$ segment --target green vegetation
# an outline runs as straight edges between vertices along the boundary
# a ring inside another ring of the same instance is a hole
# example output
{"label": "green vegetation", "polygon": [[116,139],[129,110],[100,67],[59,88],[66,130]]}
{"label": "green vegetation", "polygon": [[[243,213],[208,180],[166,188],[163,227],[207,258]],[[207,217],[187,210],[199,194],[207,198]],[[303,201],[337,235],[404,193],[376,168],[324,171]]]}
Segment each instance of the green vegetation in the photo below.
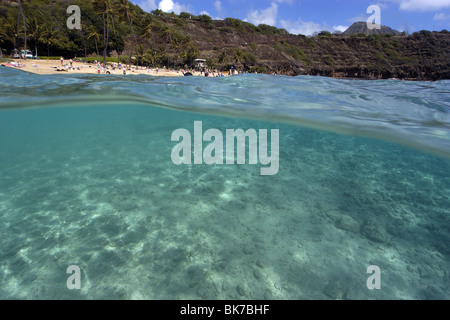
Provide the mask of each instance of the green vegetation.
{"label": "green vegetation", "polygon": [[304,38],[305,44],[306,44],[309,49],[310,47],[310,49],[315,47],[316,43],[315,45],[315,39],[306,37]]}
{"label": "green vegetation", "polygon": [[389,44],[391,45],[383,49],[383,51],[386,55],[389,61],[390,61],[395,64],[406,64],[417,63],[417,59],[412,57],[408,57],[402,56],[399,52],[392,48],[395,45]]}
{"label": "green vegetation", "polygon": [[179,16],[181,19],[185,19],[187,20],[192,18],[192,15],[189,13],[185,12],[181,12]]}
{"label": "green vegetation", "polygon": [[[107,62],[113,61],[118,62],[154,64],[158,62],[168,65],[174,62],[183,65],[194,60],[193,55],[198,53],[198,49],[190,38],[186,36],[177,28],[186,23],[185,19],[191,18],[190,14],[177,15],[165,13],[157,9],[150,15],[127,0],[73,0],[70,4],[78,5],[82,13],[82,30],[71,30],[66,27],[67,16],[66,11],[68,5],[66,0],[35,0],[22,2],[20,7],[13,3],[17,1],[4,2],[0,3],[0,51],[5,52],[12,52],[14,48],[21,49],[25,48],[32,49],[34,54],[38,56],[42,54],[47,56],[82,57],[88,61],[97,60]],[[159,49],[154,40],[158,36],[164,44],[164,50]],[[212,21],[210,17],[202,15],[196,18],[203,23]],[[168,25],[165,19],[171,18],[175,26]],[[23,16],[20,20],[16,19],[23,10]],[[124,52],[126,47],[128,52]]]}
{"label": "green vegetation", "polygon": [[357,34],[353,34],[352,33],[351,38],[359,38],[366,39],[368,36],[364,33],[355,33]]}
{"label": "green vegetation", "polygon": [[279,29],[275,27],[263,24],[260,24],[258,27],[257,31],[263,34],[268,35],[279,35],[288,34],[288,32],[284,29]]}
{"label": "green vegetation", "polygon": [[253,25],[253,24],[233,18],[227,18],[224,20],[230,28],[230,26],[232,27],[237,31],[241,33],[250,32],[255,32],[256,30],[256,26]]}
{"label": "green vegetation", "polygon": [[253,68],[252,68],[248,71],[251,73],[267,73],[267,68],[264,66],[258,66]]}
{"label": "green vegetation", "polygon": [[233,28],[228,26],[223,26],[225,27],[219,27],[219,29],[221,32],[228,33],[233,33],[234,31],[234,29]]}
{"label": "green vegetation", "polygon": [[324,56],[322,59],[323,62],[327,65],[334,69],[336,68],[336,63],[333,57],[329,56]]}
{"label": "green vegetation", "polygon": [[243,55],[243,59],[244,63],[252,65],[254,65],[258,63],[258,60],[256,56],[249,52],[244,52]]}
{"label": "green vegetation", "polygon": [[284,41],[280,42],[282,43],[276,43],[275,45],[275,49],[280,52],[286,53],[294,58],[298,61],[302,61],[305,65],[310,65],[311,61],[310,57],[299,47],[288,43]]}
{"label": "green vegetation", "polygon": [[[88,61],[117,62],[173,68],[193,67],[195,58],[205,58],[211,66],[225,68],[235,66],[249,72],[298,72],[302,69],[313,74],[331,68],[351,67],[355,65],[374,66],[382,73],[399,65],[409,64],[416,69],[420,59],[428,59],[427,64],[439,63],[445,55],[448,31],[437,32],[419,31],[409,36],[375,35],[356,34],[352,35],[334,35],[325,30],[313,37],[289,35],[286,30],[263,24],[256,26],[251,23],[232,18],[216,21],[206,14],[196,16],[186,12],[166,13],[158,9],[148,13],[127,0],[0,0],[0,59],[8,58],[14,49],[29,49],[36,55],[56,59],[62,56],[67,59],[76,57]],[[78,5],[82,13],[82,30],[69,30],[65,24],[69,15],[65,12],[69,4]],[[428,52],[437,53],[432,58],[421,53],[424,45]],[[413,47],[419,39],[422,48]]]}
{"label": "green vegetation", "polygon": [[415,39],[424,39],[433,40],[436,38],[434,33],[426,30],[421,30],[421,31],[413,33],[413,34],[409,36]]}
{"label": "green vegetation", "polygon": [[319,33],[318,36],[320,38],[332,38],[333,36],[330,32],[326,31],[323,31]]}
{"label": "green vegetation", "polygon": [[[49,56],[39,56],[39,59],[42,60],[58,60],[59,62],[60,57],[58,56],[59,57],[53,56],[55,57]],[[97,58],[100,59],[100,57]]]}
{"label": "green vegetation", "polygon": [[212,24],[213,20],[211,17],[205,14],[201,14],[203,15],[200,15],[194,18],[194,20],[198,21],[205,24]]}

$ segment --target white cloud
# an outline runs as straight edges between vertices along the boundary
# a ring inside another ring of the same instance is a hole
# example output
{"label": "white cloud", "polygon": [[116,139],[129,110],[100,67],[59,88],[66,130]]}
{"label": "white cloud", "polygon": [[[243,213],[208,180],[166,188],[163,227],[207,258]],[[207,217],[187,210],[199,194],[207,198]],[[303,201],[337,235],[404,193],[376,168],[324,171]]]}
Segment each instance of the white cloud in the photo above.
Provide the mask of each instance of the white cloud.
{"label": "white cloud", "polygon": [[248,21],[256,25],[263,24],[265,24],[275,26],[277,21],[278,10],[278,6],[276,2],[272,2],[270,7],[266,9],[256,10],[250,11],[246,18],[246,21]]}
{"label": "white cloud", "polygon": [[289,32],[293,34],[302,34],[308,36],[312,36],[315,32],[319,32],[328,29],[328,26],[324,26],[314,22],[305,22],[300,19],[295,22],[285,20],[281,20],[280,22],[281,26]]}
{"label": "white cloud", "polygon": [[443,13],[439,13],[434,15],[433,20],[442,21],[446,21],[450,20],[450,15]]}
{"label": "white cloud", "polygon": [[162,0],[159,4],[158,8],[161,10],[165,12],[172,12],[174,8],[174,2],[171,0]]}
{"label": "white cloud", "polygon": [[140,6],[144,11],[150,12],[157,9],[156,0],[147,0],[145,1],[141,1]]}
{"label": "white cloud", "polygon": [[293,4],[294,0],[273,0],[278,3],[282,3]]}
{"label": "white cloud", "polygon": [[337,26],[333,26],[333,30],[335,31],[344,32],[350,27],[348,26],[339,25]]}
{"label": "white cloud", "polygon": [[206,15],[210,17],[214,20],[223,20],[222,18],[218,17],[213,17],[209,12],[204,10],[205,11],[201,11],[199,15]]}
{"label": "white cloud", "polygon": [[450,0],[389,0],[399,3],[400,7],[400,10],[407,11],[435,11],[447,8],[450,8]]}
{"label": "white cloud", "polygon": [[216,12],[219,16],[223,16],[224,11],[221,1],[220,2],[219,0],[214,2],[214,5]]}
{"label": "white cloud", "polygon": [[356,16],[349,19],[347,20],[352,23],[359,22],[366,22],[369,17],[369,15],[366,15],[363,14]]}
{"label": "white cloud", "polygon": [[169,13],[173,12],[177,14],[178,14],[182,12],[190,12],[190,7],[178,3],[171,0],[163,0],[159,2],[158,9],[162,10],[164,12]]}

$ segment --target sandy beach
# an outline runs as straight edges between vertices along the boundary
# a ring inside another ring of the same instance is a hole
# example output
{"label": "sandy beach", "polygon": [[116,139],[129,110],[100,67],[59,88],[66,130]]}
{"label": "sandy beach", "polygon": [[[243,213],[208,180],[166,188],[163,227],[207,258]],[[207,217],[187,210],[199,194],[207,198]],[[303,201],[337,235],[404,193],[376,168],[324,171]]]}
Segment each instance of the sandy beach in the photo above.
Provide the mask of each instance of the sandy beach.
{"label": "sandy beach", "polygon": [[[73,74],[99,74],[99,69],[96,64],[74,61],[71,68],[70,65],[70,60],[65,60],[62,66],[60,60],[28,60],[20,59],[12,62],[2,63],[3,66],[18,69],[36,74],[46,75],[72,73]],[[183,72],[179,71],[163,69],[148,69],[144,67],[140,67],[132,66],[130,69],[129,66],[120,68],[115,64],[115,70],[113,70],[113,64],[109,63],[106,69],[104,68],[100,68],[100,74],[111,74],[122,75],[125,67],[126,75],[149,75],[154,76],[177,77],[183,76]],[[193,72],[193,76],[201,76],[200,72]]]}

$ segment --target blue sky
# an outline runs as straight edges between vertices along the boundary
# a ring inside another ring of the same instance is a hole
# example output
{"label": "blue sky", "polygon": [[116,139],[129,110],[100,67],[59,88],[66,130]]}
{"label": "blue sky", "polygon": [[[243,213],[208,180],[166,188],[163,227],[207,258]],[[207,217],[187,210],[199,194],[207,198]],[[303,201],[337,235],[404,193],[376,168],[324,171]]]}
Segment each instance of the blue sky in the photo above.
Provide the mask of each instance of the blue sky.
{"label": "blue sky", "polygon": [[333,31],[338,30],[343,31],[355,21],[366,21],[372,15],[367,13],[367,8],[372,5],[378,5],[381,10],[381,23],[399,31],[416,32],[424,29],[434,31],[445,29],[450,30],[450,0],[304,0],[174,0],[131,0],[132,2],[141,6],[144,10],[149,11],[159,8],[166,12],[174,12],[178,14],[183,11],[196,15],[206,13],[216,20],[230,17],[248,21],[257,25],[263,23],[287,29],[290,33],[310,35],[315,32],[324,30]]}

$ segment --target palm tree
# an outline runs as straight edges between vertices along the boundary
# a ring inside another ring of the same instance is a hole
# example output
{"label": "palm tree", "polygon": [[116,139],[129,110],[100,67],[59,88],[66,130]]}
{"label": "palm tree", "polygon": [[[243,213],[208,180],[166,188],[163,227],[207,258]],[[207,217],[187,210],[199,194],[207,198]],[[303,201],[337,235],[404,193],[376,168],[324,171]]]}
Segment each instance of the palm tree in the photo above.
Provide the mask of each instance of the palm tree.
{"label": "palm tree", "polygon": [[144,65],[145,63],[148,68],[149,63],[150,64],[154,64],[154,54],[153,50],[149,50],[151,49],[145,51],[143,59]]}
{"label": "palm tree", "polygon": [[172,48],[174,50],[173,61],[173,67],[175,70],[178,59],[182,55],[180,54],[182,45],[178,39],[177,39],[173,41]]}
{"label": "palm tree", "polygon": [[99,55],[98,44],[99,41],[101,36],[95,27],[91,25],[89,29],[88,39],[94,38],[95,42],[97,55]]}
{"label": "palm tree", "polygon": [[4,61],[3,60],[3,55],[2,46],[1,46],[4,42],[6,38],[6,36],[2,29],[0,29],[0,60]]}
{"label": "palm tree", "polygon": [[[160,65],[164,63],[165,60],[168,55],[165,47],[164,46],[160,46],[157,50],[155,54],[155,59],[157,63],[158,64]],[[168,62],[168,57],[167,60]]]}
{"label": "palm tree", "polygon": [[35,53],[36,59],[38,56],[38,48],[37,50],[39,40],[43,31],[43,29],[42,25],[39,24],[39,21],[37,17],[33,16],[29,21],[31,31],[30,35],[33,40],[35,48]]}
{"label": "palm tree", "polygon": [[188,62],[188,64],[192,66],[193,65],[195,60],[199,55],[200,52],[199,51],[195,44],[191,44],[188,50],[187,51],[186,58]]}
{"label": "palm tree", "polygon": [[24,14],[21,0],[16,0],[15,2],[17,3],[18,7],[17,29],[17,36],[16,34],[17,41],[16,39],[17,46],[19,41],[18,41],[20,34],[20,21],[22,17],[22,21],[24,30],[24,50],[26,50],[27,44],[27,36],[26,23],[26,19]]}
{"label": "palm tree", "polygon": [[103,18],[103,40],[104,44],[103,55],[103,63],[106,64],[106,58],[108,46],[109,36],[109,9],[111,5],[110,1],[108,0],[92,0],[94,8],[97,12],[101,13]]}
{"label": "palm tree", "polygon": [[87,58],[87,55],[86,40],[84,31],[86,27],[86,25],[82,23],[81,26],[81,30],[78,31],[81,33],[81,34],[83,41],[84,50],[85,58]]}
{"label": "palm tree", "polygon": [[165,25],[160,31],[159,36],[165,38],[166,40],[166,44],[168,40],[169,46],[170,47],[171,47],[173,43],[172,37],[172,33],[173,33],[171,28]]}
{"label": "palm tree", "polygon": [[241,63],[243,59],[243,53],[238,49],[237,49],[234,54],[234,59],[237,66],[239,66]]}
{"label": "palm tree", "polygon": [[118,38],[115,26],[115,19],[114,17],[115,11],[114,7],[112,3],[110,3],[109,10],[109,14],[111,18],[112,25],[115,39],[117,57],[118,61],[119,64],[120,62],[120,56],[118,48],[117,40]]}
{"label": "palm tree", "polygon": [[140,43],[137,47],[136,51],[137,55],[137,62],[139,66],[143,65],[143,63],[145,52],[144,46],[141,44]]}
{"label": "palm tree", "polygon": [[[160,31],[159,36],[165,38],[167,44],[167,40],[169,44],[169,47],[170,49],[173,45],[172,34],[172,30],[168,26],[164,26]],[[167,55],[168,59],[167,63],[169,66],[169,55]],[[166,47],[166,51],[168,51],[167,49]]]}
{"label": "palm tree", "polygon": [[154,39],[153,26],[153,20],[151,16],[147,15],[144,22],[144,26],[142,30],[143,34],[143,37],[149,41],[152,53],[152,54],[147,56],[151,56],[152,64],[152,66],[154,66],[156,51],[155,51],[153,39]]}
{"label": "palm tree", "polygon": [[50,49],[49,51],[50,45],[52,45],[53,44],[52,39],[54,39],[58,34],[58,30],[54,28],[52,24],[45,24],[44,23],[42,32],[38,41],[46,45],[47,47],[47,56],[50,56]]}
{"label": "palm tree", "polygon": [[128,0],[116,0],[115,3],[115,7],[117,11],[117,12],[122,13],[122,15],[123,19],[127,18],[131,32],[132,33],[134,42],[133,41],[131,49],[130,54],[130,63],[131,63],[134,47],[137,43],[137,39],[135,34],[134,31],[131,17],[130,12],[130,4]]}
{"label": "palm tree", "polygon": [[145,23],[143,30],[143,37],[150,41],[153,39],[153,24],[151,20]]}
{"label": "palm tree", "polygon": [[[15,33],[15,20],[9,17],[4,17],[6,18],[2,18],[0,28],[0,44],[4,44],[8,42],[13,43],[15,47],[16,36]],[[2,50],[0,46],[0,54],[2,55],[2,59],[3,59]]]}
{"label": "palm tree", "polygon": [[221,65],[222,64],[226,62],[228,58],[228,54],[224,51],[222,51],[219,55],[218,61]]}

